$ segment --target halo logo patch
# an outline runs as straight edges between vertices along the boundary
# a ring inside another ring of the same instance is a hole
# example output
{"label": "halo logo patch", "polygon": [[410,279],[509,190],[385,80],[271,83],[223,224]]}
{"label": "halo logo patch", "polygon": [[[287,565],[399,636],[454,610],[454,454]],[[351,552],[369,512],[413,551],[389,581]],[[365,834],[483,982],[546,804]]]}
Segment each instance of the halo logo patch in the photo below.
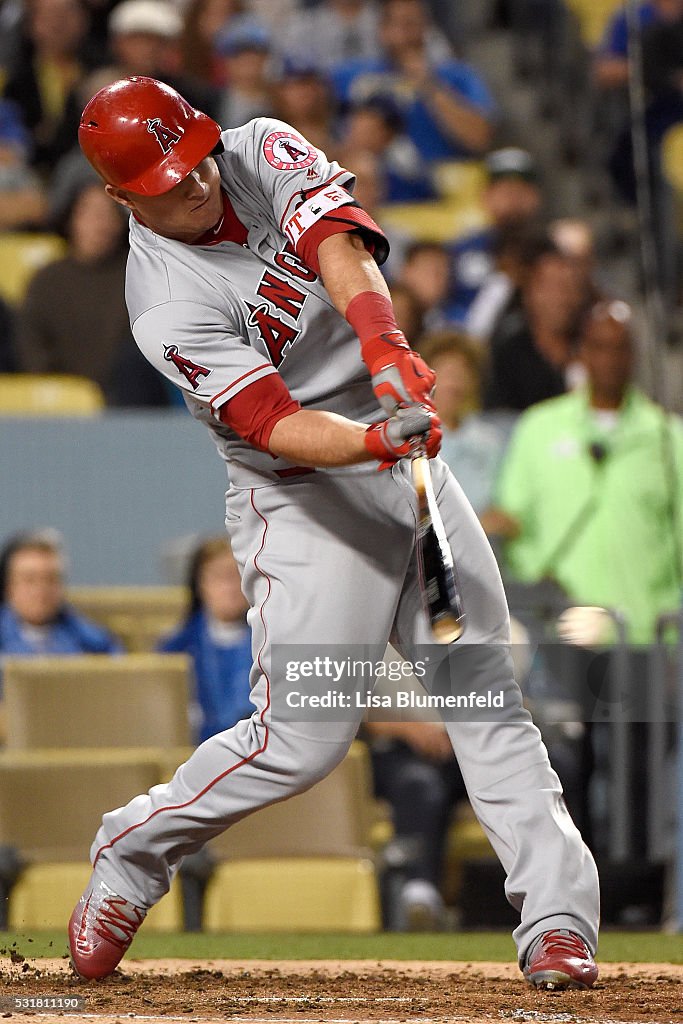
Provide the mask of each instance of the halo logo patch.
{"label": "halo logo patch", "polygon": [[181,135],[163,124],[159,118],[147,119],[147,131],[154,136],[165,156],[171,151],[172,147],[180,141]]}
{"label": "halo logo patch", "polygon": [[164,345],[164,359],[173,363],[178,371],[186,378],[194,390],[198,389],[200,385],[202,377],[208,377],[212,370],[200,364],[196,364],[180,353],[176,345]]}
{"label": "halo logo patch", "polygon": [[278,170],[294,170],[308,167],[314,163],[318,156],[317,151],[306,143],[299,137],[291,133],[283,131],[272,132],[265,140],[263,146],[264,154],[269,164]]}

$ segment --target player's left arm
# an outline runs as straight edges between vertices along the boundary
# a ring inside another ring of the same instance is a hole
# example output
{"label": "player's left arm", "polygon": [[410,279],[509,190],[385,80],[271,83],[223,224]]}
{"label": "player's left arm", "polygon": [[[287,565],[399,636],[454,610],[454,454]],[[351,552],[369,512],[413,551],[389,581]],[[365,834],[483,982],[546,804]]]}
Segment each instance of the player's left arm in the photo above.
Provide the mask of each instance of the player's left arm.
{"label": "player's left arm", "polygon": [[318,248],[318,259],[323,282],[334,305],[353,327],[360,341],[362,356],[370,372],[374,389],[381,405],[390,416],[399,408],[420,405],[434,409],[431,397],[436,376],[419,355],[412,350],[397,324],[387,286],[362,235],[352,232],[330,235],[321,241]]}
{"label": "player's left arm", "polygon": [[390,416],[399,408],[425,404],[433,412],[431,394],[435,380],[434,374],[411,348],[397,325],[388,291],[378,268],[388,256],[389,245],[381,229],[353,197],[354,175],[311,145],[286,123],[262,117],[254,122],[252,159],[261,191],[271,205],[276,221],[303,263],[321,277],[335,307],[350,323],[360,340],[362,357],[368,366],[379,402]]}

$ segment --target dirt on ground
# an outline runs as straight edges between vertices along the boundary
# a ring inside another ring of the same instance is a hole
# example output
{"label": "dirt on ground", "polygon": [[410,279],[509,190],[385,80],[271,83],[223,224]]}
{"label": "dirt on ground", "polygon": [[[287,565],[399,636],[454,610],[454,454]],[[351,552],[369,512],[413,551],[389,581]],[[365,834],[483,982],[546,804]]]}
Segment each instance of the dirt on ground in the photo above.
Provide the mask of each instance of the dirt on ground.
{"label": "dirt on ground", "polygon": [[[599,981],[592,991],[538,992],[525,983],[516,965],[495,963],[332,961],[124,961],[119,972],[102,982],[85,982],[74,975],[67,960],[30,960],[15,956],[0,959],[0,1017],[20,1017],[31,1011],[44,1023],[97,1019],[98,1024],[124,1024],[125,1018],[172,1018],[189,1021],[330,1022],[337,1024],[371,1022],[453,1021],[462,1024],[493,1020],[514,1022],[567,1022],[571,1024],[625,1022],[683,1022],[683,967],[664,964],[603,964]],[[67,1015],[44,1006],[46,997],[83,997],[81,1010]],[[16,997],[29,1003],[19,1012],[13,1004]]]}

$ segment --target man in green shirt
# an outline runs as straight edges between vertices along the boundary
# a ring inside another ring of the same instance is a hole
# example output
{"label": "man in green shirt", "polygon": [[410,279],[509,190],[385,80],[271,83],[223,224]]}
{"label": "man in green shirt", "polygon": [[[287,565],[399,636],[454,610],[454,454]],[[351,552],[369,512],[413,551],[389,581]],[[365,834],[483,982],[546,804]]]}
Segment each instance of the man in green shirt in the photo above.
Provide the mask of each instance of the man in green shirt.
{"label": "man in green shirt", "polygon": [[600,302],[591,312],[583,335],[580,355],[588,377],[584,388],[533,406],[520,417],[501,471],[496,498],[498,527],[506,538],[505,557],[509,576],[526,583],[553,578],[574,602],[619,610],[625,616],[629,638],[634,643],[647,643],[653,640],[656,619],[662,612],[675,610],[680,605],[683,489],[683,427],[679,419],[668,415],[632,384],[633,352],[630,309],[624,302]]}

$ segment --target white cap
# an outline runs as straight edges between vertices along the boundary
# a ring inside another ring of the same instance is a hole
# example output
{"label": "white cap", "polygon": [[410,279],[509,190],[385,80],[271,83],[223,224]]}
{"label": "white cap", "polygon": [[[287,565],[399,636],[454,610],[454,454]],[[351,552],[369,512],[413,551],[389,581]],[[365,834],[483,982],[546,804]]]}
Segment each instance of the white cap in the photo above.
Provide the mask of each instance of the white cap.
{"label": "white cap", "polygon": [[125,0],[113,9],[108,21],[110,35],[120,35],[140,33],[160,36],[166,38],[177,38],[183,31],[183,20],[174,5],[166,0]]}

